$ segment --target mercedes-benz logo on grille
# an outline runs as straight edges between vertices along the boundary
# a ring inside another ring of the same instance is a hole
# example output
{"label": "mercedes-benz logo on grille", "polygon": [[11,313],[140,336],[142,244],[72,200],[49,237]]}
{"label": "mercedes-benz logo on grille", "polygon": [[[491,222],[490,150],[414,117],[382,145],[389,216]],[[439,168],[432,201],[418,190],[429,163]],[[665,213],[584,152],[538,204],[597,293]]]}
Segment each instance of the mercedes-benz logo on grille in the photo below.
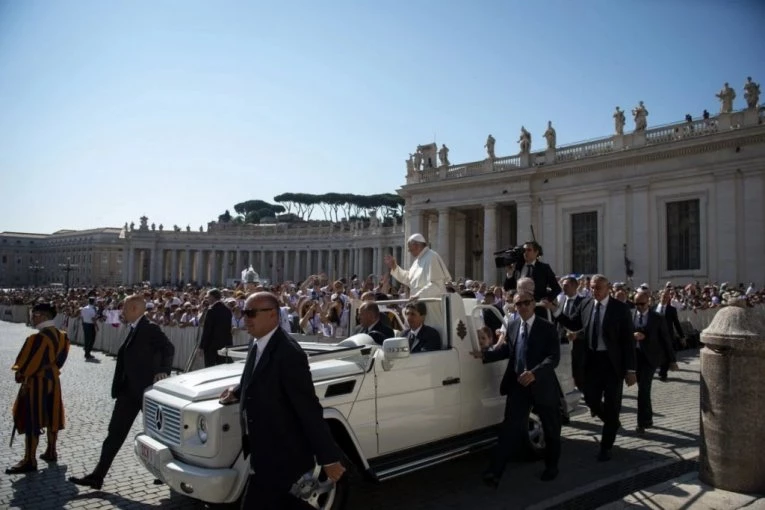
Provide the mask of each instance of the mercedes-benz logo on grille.
{"label": "mercedes-benz logo on grille", "polygon": [[163,414],[161,406],[157,406],[155,414],[155,420],[156,430],[159,431],[162,429],[163,423]]}

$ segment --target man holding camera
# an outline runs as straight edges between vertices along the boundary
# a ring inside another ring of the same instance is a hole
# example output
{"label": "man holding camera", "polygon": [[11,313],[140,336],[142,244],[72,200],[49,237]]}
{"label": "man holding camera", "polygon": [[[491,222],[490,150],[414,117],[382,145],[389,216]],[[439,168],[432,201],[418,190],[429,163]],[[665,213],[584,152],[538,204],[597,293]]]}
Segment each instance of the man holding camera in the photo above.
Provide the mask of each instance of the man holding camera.
{"label": "man holding camera", "polygon": [[510,290],[516,288],[518,279],[524,277],[531,278],[534,282],[534,300],[539,303],[542,299],[549,298],[551,301],[560,294],[562,290],[550,265],[538,260],[542,250],[540,245],[535,241],[529,241],[523,244],[523,256],[525,264],[521,267],[518,267],[514,264],[507,266],[507,275],[503,286],[505,290]]}

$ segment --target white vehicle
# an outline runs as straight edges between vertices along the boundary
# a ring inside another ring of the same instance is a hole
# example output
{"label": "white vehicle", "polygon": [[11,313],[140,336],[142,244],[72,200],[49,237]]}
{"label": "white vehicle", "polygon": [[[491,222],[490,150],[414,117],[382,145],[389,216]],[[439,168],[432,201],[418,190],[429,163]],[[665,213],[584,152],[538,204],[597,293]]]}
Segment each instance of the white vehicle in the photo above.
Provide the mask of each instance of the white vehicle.
{"label": "white vehicle", "polygon": [[[322,404],[326,421],[352,469],[377,482],[437,464],[495,444],[497,436],[496,426],[504,419],[505,399],[498,392],[507,361],[485,364],[469,355],[480,348],[476,330],[483,325],[482,312],[486,309],[499,313],[493,306],[477,305],[475,300],[451,294],[425,301],[440,301],[445,323],[440,329],[443,350],[410,354],[407,338],[391,338],[380,347],[368,335],[358,334],[336,344],[301,341],[308,338],[294,334],[307,353],[317,396]],[[239,382],[247,347],[232,355],[240,361],[171,377],[157,383],[144,394],[144,432],[135,438],[135,453],[146,468],[175,491],[209,503],[228,503],[237,501],[243,493],[249,473],[249,463],[242,455],[238,405],[221,406],[217,399],[224,389]],[[327,481],[318,466],[292,488],[315,508],[334,510],[342,506],[350,486],[347,476],[336,485]],[[566,419],[578,405],[580,394],[575,390],[571,372],[570,344],[563,344],[557,374],[561,389],[561,411]],[[545,445],[540,423],[532,413],[529,425],[529,442],[540,454]]]}

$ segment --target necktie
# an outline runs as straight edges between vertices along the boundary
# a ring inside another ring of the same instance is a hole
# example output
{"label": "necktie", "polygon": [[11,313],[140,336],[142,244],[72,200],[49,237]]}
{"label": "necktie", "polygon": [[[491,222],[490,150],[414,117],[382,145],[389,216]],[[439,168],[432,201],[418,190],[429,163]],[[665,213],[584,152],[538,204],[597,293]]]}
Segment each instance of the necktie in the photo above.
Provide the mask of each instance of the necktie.
{"label": "necktie", "polygon": [[636,327],[641,328],[643,327],[643,317],[642,313],[639,312],[638,314]]}
{"label": "necktie", "polygon": [[533,265],[529,264],[527,264],[526,267],[526,277],[532,277],[532,273]]}
{"label": "necktie", "polygon": [[591,336],[591,344],[592,350],[597,351],[598,347],[598,343],[600,331],[601,321],[601,303],[597,302],[595,310]]}
{"label": "necktie", "polygon": [[419,341],[415,333],[414,332],[410,332],[409,338],[410,344],[410,352],[413,352],[419,343]]}
{"label": "necktie", "polygon": [[569,298],[567,298],[564,307],[564,314],[568,317],[571,313],[571,309],[573,305],[573,299]]}
{"label": "necktie", "polygon": [[516,347],[516,374],[519,375],[526,370],[526,352],[527,348],[528,326],[527,322],[523,321]]}
{"label": "necktie", "polygon": [[253,342],[253,345],[251,349],[251,355],[254,356],[253,371],[254,372],[258,362],[258,347],[256,342]]}
{"label": "necktie", "polygon": [[124,342],[125,348],[127,348],[132,339],[134,332],[135,328],[131,325],[127,336]]}

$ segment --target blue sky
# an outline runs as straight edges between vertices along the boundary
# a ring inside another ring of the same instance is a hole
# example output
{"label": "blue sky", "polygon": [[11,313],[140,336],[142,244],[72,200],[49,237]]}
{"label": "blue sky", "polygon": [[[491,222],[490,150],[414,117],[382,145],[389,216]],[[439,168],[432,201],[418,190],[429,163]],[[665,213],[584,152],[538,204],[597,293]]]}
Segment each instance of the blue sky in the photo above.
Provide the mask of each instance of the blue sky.
{"label": "blue sky", "polygon": [[146,214],[152,222],[197,228],[241,200],[269,200],[283,192],[391,193],[404,184],[405,158],[419,143],[447,143],[452,163],[483,159],[486,135],[494,134],[497,156],[515,154],[521,124],[533,134],[535,148],[542,148],[547,119],[554,121],[559,145],[612,134],[614,105],[629,110],[642,99],[649,110],[649,127],[720,108],[714,95],[726,80],[737,90],[736,108],[744,107],[742,86],[748,74],[765,83],[765,2],[709,0],[411,1],[206,1],[0,0],[0,231],[50,232],[63,228],[119,227]]}

